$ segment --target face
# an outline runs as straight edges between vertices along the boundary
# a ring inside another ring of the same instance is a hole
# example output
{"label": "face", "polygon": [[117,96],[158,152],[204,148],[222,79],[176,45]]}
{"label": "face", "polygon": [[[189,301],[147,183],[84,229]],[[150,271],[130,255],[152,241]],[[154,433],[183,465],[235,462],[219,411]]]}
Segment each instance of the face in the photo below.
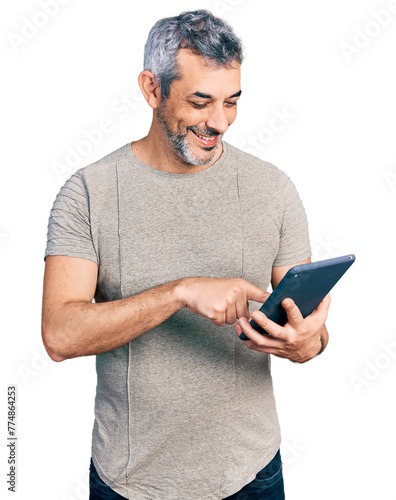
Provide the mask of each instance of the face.
{"label": "face", "polygon": [[237,101],[241,93],[240,86],[240,65],[236,63],[226,67],[216,67],[208,64],[201,56],[194,54],[188,50],[180,50],[177,56],[180,78],[172,83],[167,99],[161,99],[156,115],[158,123],[170,151],[178,161],[186,164],[198,166],[208,165],[217,160],[222,151],[221,146],[222,136],[235,119],[237,112]]}

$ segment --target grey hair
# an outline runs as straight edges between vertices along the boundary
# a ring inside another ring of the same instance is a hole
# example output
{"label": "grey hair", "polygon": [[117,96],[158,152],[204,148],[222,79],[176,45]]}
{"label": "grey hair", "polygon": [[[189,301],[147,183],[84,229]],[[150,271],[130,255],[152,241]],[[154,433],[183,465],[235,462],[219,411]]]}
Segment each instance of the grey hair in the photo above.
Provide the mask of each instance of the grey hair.
{"label": "grey hair", "polygon": [[179,74],[176,62],[177,52],[182,48],[190,49],[196,54],[200,55],[209,62],[218,66],[227,66],[234,62],[241,64],[243,59],[243,52],[241,40],[235,34],[229,25],[206,10],[198,10],[182,13],[178,16],[161,19],[152,27],[145,46],[144,57],[144,69],[152,72],[160,85],[161,95],[165,100],[168,96],[171,83],[179,78]]}

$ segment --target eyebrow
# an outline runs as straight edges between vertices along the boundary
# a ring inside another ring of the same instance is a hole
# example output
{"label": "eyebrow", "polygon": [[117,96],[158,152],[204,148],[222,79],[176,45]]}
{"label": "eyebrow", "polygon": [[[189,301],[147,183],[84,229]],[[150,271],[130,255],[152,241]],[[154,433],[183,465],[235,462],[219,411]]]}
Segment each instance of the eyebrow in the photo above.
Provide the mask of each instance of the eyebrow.
{"label": "eyebrow", "polygon": [[[206,99],[211,99],[214,97],[211,95],[207,94],[197,91],[190,95]],[[241,89],[240,91],[229,97],[228,98],[228,99],[240,97],[240,96],[242,93]]]}

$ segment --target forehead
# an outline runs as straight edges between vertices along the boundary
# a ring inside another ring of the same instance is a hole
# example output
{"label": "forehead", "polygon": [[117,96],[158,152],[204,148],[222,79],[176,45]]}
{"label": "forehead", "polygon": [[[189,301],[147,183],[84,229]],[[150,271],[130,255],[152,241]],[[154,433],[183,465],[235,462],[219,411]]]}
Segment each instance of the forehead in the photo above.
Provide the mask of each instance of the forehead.
{"label": "forehead", "polygon": [[191,91],[193,92],[198,90],[210,94],[214,93],[216,89],[218,90],[223,89],[227,94],[232,95],[240,90],[240,65],[236,61],[227,66],[217,66],[205,60],[202,56],[195,54],[190,50],[186,49],[181,49],[177,54],[176,59],[180,78],[172,84],[187,92]]}

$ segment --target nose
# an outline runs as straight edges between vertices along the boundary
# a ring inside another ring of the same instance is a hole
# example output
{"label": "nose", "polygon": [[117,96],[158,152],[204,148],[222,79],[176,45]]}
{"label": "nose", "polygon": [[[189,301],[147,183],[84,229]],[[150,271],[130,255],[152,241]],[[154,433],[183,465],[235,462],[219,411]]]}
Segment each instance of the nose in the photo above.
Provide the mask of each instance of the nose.
{"label": "nose", "polygon": [[207,119],[206,122],[207,127],[215,130],[222,134],[226,132],[229,126],[229,123],[226,112],[222,104],[212,108],[210,115]]}

